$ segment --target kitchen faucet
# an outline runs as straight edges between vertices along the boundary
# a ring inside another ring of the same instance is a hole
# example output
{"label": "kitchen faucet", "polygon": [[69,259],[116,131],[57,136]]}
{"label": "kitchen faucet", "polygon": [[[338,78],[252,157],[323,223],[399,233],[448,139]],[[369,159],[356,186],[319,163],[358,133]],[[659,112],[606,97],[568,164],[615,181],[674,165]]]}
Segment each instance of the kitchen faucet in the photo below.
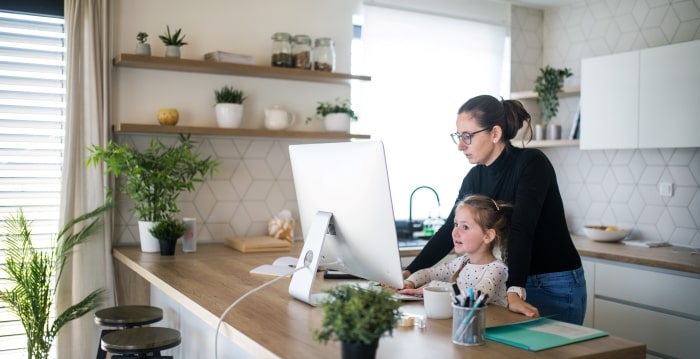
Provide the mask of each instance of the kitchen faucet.
{"label": "kitchen faucet", "polygon": [[440,201],[438,193],[432,188],[433,187],[423,185],[418,187],[413,190],[410,196],[409,203],[409,215],[408,219],[409,235],[413,236],[412,235],[413,231],[412,212],[412,202],[415,192],[421,189],[428,189],[432,191],[435,195],[437,200],[438,208],[440,205]]}

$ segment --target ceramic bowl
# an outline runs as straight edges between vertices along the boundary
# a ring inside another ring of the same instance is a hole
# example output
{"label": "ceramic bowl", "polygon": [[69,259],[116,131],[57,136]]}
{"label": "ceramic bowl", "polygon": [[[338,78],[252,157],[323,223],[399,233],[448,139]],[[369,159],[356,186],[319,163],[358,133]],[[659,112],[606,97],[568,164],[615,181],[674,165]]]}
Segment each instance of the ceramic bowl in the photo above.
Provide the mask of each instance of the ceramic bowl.
{"label": "ceramic bowl", "polygon": [[615,226],[593,225],[588,225],[583,227],[583,230],[586,236],[587,237],[595,241],[608,242],[616,242],[621,240],[630,234],[631,230],[632,229],[628,229]]}

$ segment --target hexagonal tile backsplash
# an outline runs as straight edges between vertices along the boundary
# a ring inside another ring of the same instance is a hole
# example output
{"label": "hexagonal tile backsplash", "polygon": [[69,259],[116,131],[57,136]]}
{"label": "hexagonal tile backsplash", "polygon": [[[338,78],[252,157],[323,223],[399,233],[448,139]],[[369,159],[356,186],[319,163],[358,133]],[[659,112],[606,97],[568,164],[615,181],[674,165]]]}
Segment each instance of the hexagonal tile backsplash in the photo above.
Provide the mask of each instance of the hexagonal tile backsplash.
{"label": "hexagonal tile backsplash", "polygon": [[[700,148],[582,151],[575,147],[544,149],[556,170],[570,229],[578,234],[583,224],[614,224],[633,227],[632,236],[640,239],[667,241],[680,246],[700,247]],[[700,39],[700,1],[586,0],[573,5],[541,10],[512,6],[512,71],[511,86],[514,91],[532,90],[540,68],[546,64],[557,68],[566,67],[571,68],[575,75],[565,81],[567,86],[580,85],[580,63],[582,58],[604,55]],[[578,104],[578,97],[563,98],[556,122],[562,125],[563,133],[567,133]],[[673,197],[664,197],[659,194],[659,182],[672,182],[674,186]]]}

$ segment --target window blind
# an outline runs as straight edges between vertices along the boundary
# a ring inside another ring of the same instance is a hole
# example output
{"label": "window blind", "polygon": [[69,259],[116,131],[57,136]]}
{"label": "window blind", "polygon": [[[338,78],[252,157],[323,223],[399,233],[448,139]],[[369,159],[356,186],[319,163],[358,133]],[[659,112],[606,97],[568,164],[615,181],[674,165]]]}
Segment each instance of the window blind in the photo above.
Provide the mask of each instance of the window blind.
{"label": "window blind", "polygon": [[[65,49],[64,22],[62,18],[29,15],[0,11],[0,229],[5,233],[4,220],[11,215],[15,215],[20,208],[31,222],[32,236],[35,246],[48,248],[55,237],[58,227],[64,130],[65,66]],[[0,358],[15,358],[25,356],[26,340],[23,327],[16,317],[0,302]],[[8,284],[5,273],[0,271],[0,287],[6,288]],[[4,253],[0,249],[0,261],[4,261]]]}

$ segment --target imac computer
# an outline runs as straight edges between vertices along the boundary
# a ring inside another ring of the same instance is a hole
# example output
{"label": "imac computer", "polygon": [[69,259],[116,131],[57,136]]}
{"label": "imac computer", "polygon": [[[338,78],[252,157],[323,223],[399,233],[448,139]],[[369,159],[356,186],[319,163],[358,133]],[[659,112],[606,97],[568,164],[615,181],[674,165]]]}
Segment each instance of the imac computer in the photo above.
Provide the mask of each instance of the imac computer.
{"label": "imac computer", "polygon": [[383,143],[378,141],[349,142],[290,145],[289,151],[304,242],[289,288],[290,296],[312,305],[318,305],[325,294],[321,291],[314,291],[314,281],[319,267],[337,270],[369,280],[399,288],[404,285]]}

